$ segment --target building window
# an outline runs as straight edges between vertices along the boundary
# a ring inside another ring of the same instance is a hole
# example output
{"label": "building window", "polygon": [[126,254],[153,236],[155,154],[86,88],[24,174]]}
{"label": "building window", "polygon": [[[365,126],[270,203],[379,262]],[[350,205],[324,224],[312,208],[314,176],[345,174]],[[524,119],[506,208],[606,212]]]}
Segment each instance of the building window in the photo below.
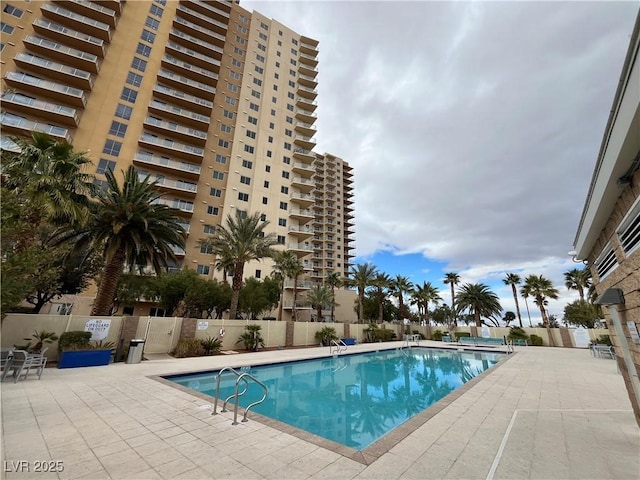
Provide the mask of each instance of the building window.
{"label": "building window", "polygon": [[107,139],[105,143],[105,145],[103,149],[103,153],[113,156],[117,157],[119,154],[123,143],[108,139]]}
{"label": "building window", "polygon": [[269,128],[273,130],[275,128],[275,124],[274,122],[270,122],[269,124]]}
{"label": "building window", "polygon": [[286,186],[281,186],[281,193],[286,194],[290,193],[289,192],[289,188]]}
{"label": "building window", "polygon": [[212,188],[210,190],[210,196],[220,198],[222,195],[222,189]]}
{"label": "building window", "polygon": [[244,147],[244,151],[248,153],[253,154],[255,150],[254,146],[246,145]]}
{"label": "building window", "polygon": [[287,156],[283,156],[283,163],[288,164],[292,163],[291,162],[291,158]]}
{"label": "building window", "polygon": [[248,202],[249,198],[249,196],[247,193],[239,192],[238,195],[238,200]]}
{"label": "building window", "polygon": [[10,34],[14,31],[14,27],[4,22],[0,22],[0,29],[2,33]]}
{"label": "building window", "polygon": [[220,126],[220,130],[225,133],[231,133],[231,126],[225,124],[221,124]]}
{"label": "building window", "polygon": [[284,218],[279,218],[278,221],[278,225],[281,226],[286,227],[287,223],[287,220]]}
{"label": "building window", "polygon": [[602,280],[608,275],[617,267],[618,263],[612,246],[609,243],[594,263],[599,279]]}
{"label": "building window", "polygon": [[262,44],[259,43],[258,45],[258,49],[259,49],[264,52],[266,52],[266,46]]}
{"label": "building window", "polygon": [[258,268],[255,272],[255,277],[256,279],[260,279],[261,277],[261,270],[259,269]]}
{"label": "building window", "polygon": [[139,43],[136,50],[136,53],[141,55],[145,57],[149,57],[151,52],[151,48],[150,46]]}
{"label": "building window", "polygon": [[205,234],[209,234],[211,235],[215,234],[216,230],[216,227],[213,225],[206,224],[203,226],[203,230]]}
{"label": "building window", "polygon": [[283,202],[281,201],[279,205],[279,208],[283,210],[287,210],[288,206],[288,204],[287,202]]}
{"label": "building window", "polygon": [[282,173],[282,177],[288,179],[290,178],[290,173],[286,171],[283,171]]}
{"label": "building window", "polygon": [[[277,97],[273,96],[275,97],[272,97],[272,103],[275,103],[273,104],[277,103]],[[274,86],[275,88],[275,85]]]}
{"label": "building window", "polygon": [[227,157],[223,155],[219,154],[216,154],[215,162],[222,164],[226,164],[227,162]]}
{"label": "building window", "polygon": [[145,29],[144,28],[141,36],[141,40],[153,44],[155,40],[156,36],[157,35]]}
{"label": "building window", "polygon": [[260,62],[264,63],[265,59],[265,57],[261,55],[257,54],[256,55],[256,59]]}
{"label": "building window", "polygon": [[136,70],[144,72],[146,69],[147,63],[148,62],[144,60],[134,56],[131,67]]}
{"label": "building window", "polygon": [[116,117],[122,118],[128,120],[131,118],[132,110],[132,108],[121,104],[118,104],[115,114]]}
{"label": "building window", "polygon": [[234,47],[233,52],[234,50],[234,53],[240,56],[243,56],[244,54],[244,50],[239,48],[240,47]]}
{"label": "building window", "polygon": [[220,180],[224,180],[225,173],[220,171],[214,170],[212,176],[215,179]]}
{"label": "building window", "polygon": [[241,33],[246,34],[248,32],[247,28],[240,26],[242,25],[237,25],[237,31]]}
{"label": "building window", "polygon": [[261,21],[260,27],[265,30],[268,31],[268,25],[262,22]]}
{"label": "building window", "polygon": [[246,160],[243,159],[242,162],[242,166],[249,169],[252,169],[253,163],[253,162]]}
{"label": "building window", "polygon": [[267,205],[268,203],[268,197],[262,197],[262,204]]}
{"label": "building window", "polygon": [[236,35],[235,37],[235,41],[240,44],[243,45],[247,42],[246,41],[245,39],[241,37]]}
{"label": "building window", "polygon": [[212,254],[213,252],[213,246],[209,244],[202,244],[200,247],[200,253],[205,254]]}
{"label": "building window", "polygon": [[268,37],[267,36],[267,35],[261,32],[259,32],[259,38],[266,41]]}
{"label": "building window", "polygon": [[220,139],[218,141],[218,146],[224,148],[229,148],[230,144],[230,143],[228,140]]}
{"label": "building window", "polygon": [[235,115],[234,112],[228,111],[229,110],[224,110],[223,112],[223,116],[226,118],[233,119]]}
{"label": "building window", "polygon": [[271,166],[270,165],[266,165],[265,167],[265,171],[268,172],[272,171],[271,170]]}
{"label": "building window", "polygon": [[253,78],[253,83],[259,86],[262,86],[263,81],[257,78]]}
{"label": "building window", "polygon": [[267,220],[266,213],[265,215],[264,213],[260,215],[260,221],[265,222]]}
{"label": "building window", "polygon": [[116,167],[116,162],[104,159],[100,159],[99,162],[97,169],[96,168],[96,173],[101,174],[105,174],[107,170],[114,171]]}
{"label": "building window", "polygon": [[14,16],[18,18],[21,18],[24,12],[20,9],[11,5],[8,4],[4,7],[3,11],[8,14]]}
{"label": "building window", "polygon": [[289,72],[291,76],[295,77],[296,75],[296,74],[295,70],[290,70]]}
{"label": "building window", "polygon": [[256,66],[255,67],[255,71],[260,74],[263,74],[264,73],[264,69],[262,67]]}
{"label": "building window", "polygon": [[293,118],[289,116],[286,116],[286,122],[290,124],[293,124]]}
{"label": "building window", "polygon": [[207,208],[207,214],[212,215],[218,215],[219,213],[219,207],[209,206]]}
{"label": "building window", "polygon": [[161,17],[163,13],[163,9],[156,5],[152,5],[150,9],[150,14],[160,17]]}
{"label": "building window", "polygon": [[259,111],[259,105],[258,105],[254,103],[250,103],[250,104],[249,108],[254,111]]}
{"label": "building window", "polygon": [[289,143],[288,142],[284,142],[284,149],[290,150],[292,149],[292,145]]}
{"label": "building window", "polygon": [[111,126],[109,132],[109,134],[119,137],[123,138],[125,135],[127,129],[127,125],[116,121],[112,121]]}
{"label": "building window", "polygon": [[210,266],[208,265],[204,265],[198,264],[196,270],[198,274],[203,275],[208,275],[210,272]]}
{"label": "building window", "polygon": [[267,188],[268,190],[270,183],[269,185],[269,181],[264,181],[264,185],[263,183],[264,188]]}
{"label": "building window", "polygon": [[252,90],[251,93],[252,97],[253,95],[254,97],[259,99],[261,97],[261,93],[255,90]]}
{"label": "building window", "polygon": [[256,137],[256,132],[250,131],[252,130],[247,130],[246,132],[246,136],[250,138],[255,139]]}
{"label": "building window", "polygon": [[137,92],[129,88],[125,87],[122,92],[121,97],[122,100],[127,101],[134,104],[137,98]]}
{"label": "building window", "polygon": [[289,93],[287,94],[289,99],[294,99],[295,95],[291,92],[287,92]]}
{"label": "building window", "polygon": [[230,105],[236,105],[236,99],[228,96],[225,96],[225,103],[229,104]]}
{"label": "building window", "polygon": [[229,74],[230,78],[234,79],[235,80],[240,80],[240,75],[239,73],[234,71],[230,71]]}
{"label": "building window", "polygon": [[623,251],[627,257],[630,255],[640,246],[640,198],[631,209],[617,230],[618,237]]}
{"label": "building window", "polygon": [[292,111],[294,111],[294,106],[291,104],[287,104],[287,110]]}
{"label": "building window", "polygon": [[258,123],[258,119],[256,117],[248,116],[248,122],[254,125],[257,125]]}
{"label": "building window", "polygon": [[141,84],[144,77],[140,75],[133,72],[129,72],[127,76],[126,83],[132,85],[136,87],[140,87]]}
{"label": "building window", "polygon": [[247,185],[250,185],[251,181],[251,178],[246,176],[241,176],[240,179],[240,183]]}
{"label": "building window", "polygon": [[148,27],[154,30],[158,30],[159,26],[159,21],[151,17],[147,17],[145,24]]}
{"label": "building window", "polygon": [[281,235],[278,235],[277,238],[277,243],[280,244],[284,245],[285,243],[285,236]]}
{"label": "building window", "polygon": [[232,65],[236,67],[241,68],[243,67],[243,62],[234,58],[232,58]]}
{"label": "building window", "polygon": [[288,129],[285,129],[285,135],[288,136],[292,137],[292,132],[293,134],[292,130]]}
{"label": "building window", "polygon": [[266,156],[267,158],[271,158],[272,156],[272,151],[268,150],[267,149]]}

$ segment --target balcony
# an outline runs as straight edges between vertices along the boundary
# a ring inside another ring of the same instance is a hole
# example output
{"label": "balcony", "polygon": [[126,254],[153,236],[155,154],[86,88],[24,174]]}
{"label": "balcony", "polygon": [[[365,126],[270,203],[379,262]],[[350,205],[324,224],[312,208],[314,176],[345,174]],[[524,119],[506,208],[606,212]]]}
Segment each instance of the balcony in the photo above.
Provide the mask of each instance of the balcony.
{"label": "balcony", "polygon": [[[300,222],[304,222],[305,223],[314,218],[314,214],[311,210],[305,209],[289,208],[289,216],[294,219]],[[308,230],[311,233],[310,227]]]}
{"label": "balcony", "polygon": [[[187,108],[192,109],[198,113],[193,114],[198,116],[193,118],[193,120],[209,124],[211,112],[213,106],[213,102],[198,97],[160,84],[158,84],[153,88],[154,96],[159,98],[183,105],[187,106]],[[171,108],[179,108],[171,106]]]}
{"label": "balcony", "polygon": [[304,163],[312,163],[315,158],[315,153],[310,150],[309,150],[302,148],[294,148],[293,152],[294,158],[298,158],[299,159]]}
{"label": "balcony", "polygon": [[296,285],[298,290],[303,289],[308,289],[313,287],[313,282],[312,282],[305,280],[306,281],[299,280],[296,282],[290,279],[288,279],[284,281],[284,285],[285,289],[293,289],[295,284]]}
{"label": "balcony", "polygon": [[297,121],[295,125],[295,130],[299,133],[306,136],[313,137],[316,133],[316,128],[313,124],[304,122],[302,121]]}
{"label": "balcony", "polygon": [[309,163],[294,162],[292,165],[292,171],[297,174],[303,177],[310,178],[314,174],[314,170],[311,164]]}
{"label": "balcony", "polygon": [[173,55],[181,59],[192,63],[198,67],[209,70],[219,71],[220,64],[220,60],[214,58],[210,56],[197,52],[170,40],[166,45],[166,49]]}
{"label": "balcony", "polygon": [[215,58],[221,58],[223,54],[223,48],[186,33],[180,31],[174,28],[172,28],[169,35],[169,38],[174,41],[184,44],[189,47],[206,55],[215,54]]}
{"label": "balcony", "polygon": [[41,54],[51,59],[60,61],[68,65],[97,74],[99,69],[98,56],[78,50],[46,39],[41,37],[28,35],[22,40],[26,48],[33,52]]}
{"label": "balcony", "polygon": [[298,71],[301,77],[303,74],[304,76],[309,77],[315,78],[317,76],[318,72],[318,68],[301,62],[299,62],[298,65]]}
{"label": "balcony", "polygon": [[78,49],[79,50],[93,54],[101,58],[104,58],[106,51],[105,43],[102,39],[68,28],[44,18],[38,18],[33,23],[34,32],[42,34],[54,40]]}
{"label": "balcony", "polygon": [[294,110],[294,113],[297,119],[301,120],[306,123],[312,123],[316,121],[317,119],[317,113],[298,108]]}
{"label": "balcony", "polygon": [[218,75],[212,71],[196,66],[172,56],[165,54],[162,59],[162,66],[171,70],[176,71],[181,74],[185,74],[199,82],[205,82],[208,84],[213,84],[217,83]]}
{"label": "balcony", "polygon": [[177,155],[202,162],[204,153],[204,149],[202,148],[177,142],[167,138],[161,138],[151,134],[143,133],[138,141],[142,145],[162,151],[171,155]]}
{"label": "balcony", "polygon": [[224,46],[225,42],[225,36],[207,28],[202,27],[196,23],[187,20],[178,16],[175,16],[173,26],[177,28],[177,29],[208,42],[212,40],[219,46]]}
{"label": "balcony", "polygon": [[296,188],[303,192],[309,192],[315,188],[315,182],[305,178],[299,177],[301,176],[293,175],[291,181],[291,185]]}
{"label": "balcony", "polygon": [[314,45],[310,43],[306,43],[301,41],[299,45],[299,48],[300,52],[316,57],[317,56],[319,52],[318,47],[317,48],[318,42]]}
{"label": "balcony", "polygon": [[298,56],[299,61],[311,66],[313,68],[315,68],[318,64],[318,60],[316,56],[317,55],[311,55],[304,53],[301,51]]}
{"label": "balcony", "polygon": [[206,131],[208,127],[211,119],[207,116],[199,114],[183,108],[179,107],[157,100],[152,100],[149,106],[149,112],[158,113],[177,121],[196,125]]}
{"label": "balcony", "polygon": [[306,208],[314,204],[315,200],[314,196],[307,193],[297,192],[292,192],[290,196],[290,200],[298,205],[302,208]]}
{"label": "balcony", "polygon": [[297,88],[297,94],[300,96],[314,100],[317,96],[318,95],[318,91],[314,88],[308,87],[298,83]]}
{"label": "balcony", "polygon": [[170,200],[165,198],[159,198],[152,202],[154,204],[158,204],[165,205],[175,210],[179,213],[190,215],[193,213],[194,206],[192,201],[177,199]]}
{"label": "balcony", "polygon": [[152,167],[156,170],[162,171],[171,174],[176,174],[187,175],[193,178],[198,178],[201,172],[201,167],[198,165],[171,159],[165,156],[155,155],[153,153],[145,151],[137,151],[134,157],[134,164],[147,167]]}
{"label": "balcony", "polygon": [[95,3],[106,7],[111,9],[115,11],[117,15],[121,15],[122,13],[122,4],[121,0],[93,0],[94,2]]}
{"label": "balcony", "polygon": [[157,76],[169,85],[185,91],[193,96],[199,96],[203,95],[209,98],[213,98],[216,90],[215,87],[192,79],[165,69],[161,68]]}
{"label": "balcony", "polygon": [[52,3],[45,3],[40,8],[43,16],[56,22],[73,29],[101,39],[107,42],[111,42],[111,30],[109,25],[86,16],[78,14],[72,11]]}
{"label": "balcony", "polygon": [[187,4],[195,10],[215,20],[217,20],[228,25],[230,17],[230,13],[219,8],[218,7],[227,6],[223,3],[216,3],[217,7],[214,7],[212,4],[207,3],[200,0],[192,0]]}
{"label": "balcony", "polygon": [[90,73],[83,70],[78,69],[34,55],[26,53],[19,53],[14,58],[15,64],[26,70],[30,70],[36,73],[57,78],[63,81],[67,84],[78,89],[91,90],[93,86],[93,79]]}
{"label": "balcony", "polygon": [[184,3],[178,5],[176,11],[179,16],[184,19],[221,35],[226,35],[228,25],[228,18],[226,22],[219,21],[209,17],[207,17],[196,11],[190,8],[187,8]]}
{"label": "balcony", "polygon": [[54,125],[29,120],[25,118],[8,112],[0,113],[0,124],[5,133],[12,133],[25,136],[30,136],[32,131],[45,133],[53,137],[71,143],[73,138],[69,135],[68,129]]}
{"label": "balcony", "polygon": [[313,232],[311,228],[307,226],[302,226],[290,225],[288,228],[288,234],[295,236],[299,239],[307,238],[313,235]]}
{"label": "balcony", "polygon": [[[155,187],[161,190],[176,193],[178,193],[195,197],[197,190],[197,184],[181,180],[168,179],[162,175],[149,174],[149,181],[155,183]],[[137,177],[141,180],[147,177],[147,173],[139,172]]]}
{"label": "balcony", "polygon": [[8,72],[5,76],[5,81],[9,86],[20,88],[25,91],[39,95],[46,95],[50,97],[83,109],[86,104],[86,99],[84,91],[79,89],[58,83],[45,80],[24,73],[12,72]]}
{"label": "balcony", "polygon": [[298,257],[302,257],[311,254],[313,251],[313,247],[299,243],[286,243],[286,249],[295,253]]}
{"label": "balcony", "polygon": [[117,24],[116,12],[114,10],[90,1],[82,0],[53,0],[57,3],[60,3],[70,10],[86,17],[109,25],[110,27],[115,28]]}
{"label": "balcony", "polygon": [[169,135],[190,143],[195,143],[204,146],[206,142],[207,136],[206,132],[183,126],[176,123],[162,120],[152,116],[147,116],[144,121],[143,125],[150,130]]}
{"label": "balcony", "polygon": [[[311,304],[307,302],[303,302],[300,301],[296,302],[296,310],[312,310],[313,308]],[[291,301],[286,301],[282,303],[285,310],[292,310],[293,308],[293,302]],[[311,288],[311,286],[303,288],[306,289]],[[293,290],[293,286],[289,288]]]}
{"label": "balcony", "polygon": [[315,75],[306,75],[303,73],[298,72],[298,81],[299,83],[308,87],[313,88],[317,87],[318,83],[315,77]]}
{"label": "balcony", "polygon": [[306,110],[311,112],[315,111],[319,103],[315,100],[299,96],[295,98],[296,104],[296,106],[300,108],[301,109]]}
{"label": "balcony", "polygon": [[303,148],[301,149],[309,150],[313,149],[316,145],[316,139],[312,137],[310,137],[303,135],[296,135],[294,138],[294,143],[298,146]]}
{"label": "balcony", "polygon": [[79,121],[79,117],[76,109],[69,107],[53,103],[40,100],[17,93],[11,93],[5,92],[2,96],[3,109],[10,105],[13,110],[32,116],[36,116],[49,120],[59,122],[72,127],[77,127]]}
{"label": "balcony", "polygon": [[186,254],[185,250],[180,247],[173,245],[170,246],[170,247],[173,253],[176,257],[184,257]]}

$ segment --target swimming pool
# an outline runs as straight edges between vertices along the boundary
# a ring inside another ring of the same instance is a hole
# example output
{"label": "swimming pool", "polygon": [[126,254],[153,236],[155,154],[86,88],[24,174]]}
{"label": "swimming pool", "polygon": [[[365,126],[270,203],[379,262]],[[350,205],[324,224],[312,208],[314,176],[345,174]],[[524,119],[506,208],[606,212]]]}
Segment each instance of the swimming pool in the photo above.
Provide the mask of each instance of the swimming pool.
{"label": "swimming pool", "polygon": [[[255,407],[252,411],[357,450],[364,449],[412,417],[416,415],[495,364],[504,356],[500,353],[461,351],[414,347],[409,349],[388,350],[243,368],[268,386],[267,401]],[[175,383],[211,396],[215,395],[217,372],[203,372],[193,374],[164,377]],[[240,406],[244,407],[262,396],[262,389],[252,383],[247,393],[240,398]],[[220,398],[225,398],[233,393],[235,378],[222,376]]]}

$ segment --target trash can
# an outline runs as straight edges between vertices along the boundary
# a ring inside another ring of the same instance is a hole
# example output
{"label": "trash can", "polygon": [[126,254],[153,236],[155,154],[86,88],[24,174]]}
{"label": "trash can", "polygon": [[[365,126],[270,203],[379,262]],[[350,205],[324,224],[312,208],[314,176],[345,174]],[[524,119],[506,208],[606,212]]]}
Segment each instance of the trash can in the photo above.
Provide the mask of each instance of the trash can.
{"label": "trash can", "polygon": [[131,364],[140,363],[142,359],[142,355],[144,347],[145,339],[132,339],[129,346],[129,350],[126,362],[127,364]]}

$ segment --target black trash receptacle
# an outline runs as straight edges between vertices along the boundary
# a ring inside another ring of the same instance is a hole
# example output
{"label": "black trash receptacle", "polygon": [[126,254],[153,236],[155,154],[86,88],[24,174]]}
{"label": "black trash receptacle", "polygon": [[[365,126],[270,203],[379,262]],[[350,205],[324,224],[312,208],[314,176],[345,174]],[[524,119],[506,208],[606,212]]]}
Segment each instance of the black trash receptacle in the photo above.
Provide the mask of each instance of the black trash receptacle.
{"label": "black trash receptacle", "polygon": [[129,346],[129,350],[126,362],[128,364],[141,363],[142,357],[144,347],[145,339],[132,339]]}

